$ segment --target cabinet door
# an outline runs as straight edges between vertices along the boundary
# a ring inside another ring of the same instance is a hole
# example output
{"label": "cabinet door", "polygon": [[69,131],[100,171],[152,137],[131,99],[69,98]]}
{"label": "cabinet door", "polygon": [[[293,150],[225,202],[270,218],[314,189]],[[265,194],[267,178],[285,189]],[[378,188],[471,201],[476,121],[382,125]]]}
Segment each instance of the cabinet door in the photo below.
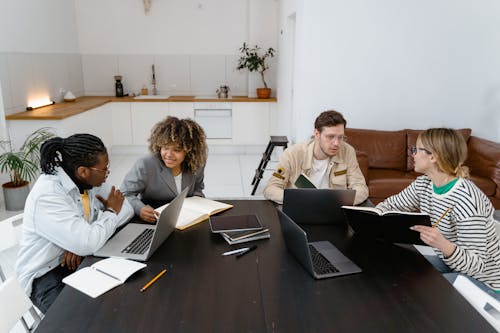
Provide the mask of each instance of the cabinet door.
{"label": "cabinet door", "polygon": [[131,109],[131,103],[119,102],[110,103],[112,124],[112,129],[113,145],[132,145],[132,132]]}
{"label": "cabinet door", "polygon": [[194,114],[193,103],[191,102],[170,102],[169,105],[169,115],[179,118],[179,119],[188,118],[194,119]]}
{"label": "cabinet door", "polygon": [[148,145],[148,139],[153,125],[167,117],[169,107],[167,102],[155,102],[143,103],[135,102],[131,104],[132,142],[133,145]]}
{"label": "cabinet door", "polygon": [[233,144],[246,145],[255,145],[266,144],[269,140],[269,103],[265,102],[251,102],[247,103],[241,102],[243,103],[233,103],[233,112],[232,116],[233,126]]}

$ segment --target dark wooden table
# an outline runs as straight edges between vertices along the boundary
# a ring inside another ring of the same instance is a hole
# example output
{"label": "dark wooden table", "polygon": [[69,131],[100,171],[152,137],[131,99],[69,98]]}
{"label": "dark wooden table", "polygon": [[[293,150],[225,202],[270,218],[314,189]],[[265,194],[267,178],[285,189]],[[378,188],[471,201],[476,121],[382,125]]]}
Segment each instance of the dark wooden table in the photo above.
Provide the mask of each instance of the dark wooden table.
{"label": "dark wooden table", "polygon": [[[233,256],[223,257],[221,253],[244,245],[229,246],[221,237],[210,233],[208,223],[204,222],[188,229],[174,232],[150,259],[146,268],[130,277],[126,283],[95,299],[89,297],[69,287],[65,288],[49,310],[36,332],[264,332],[495,332],[492,328],[467,302],[413,247],[382,244],[352,237],[346,227],[318,226],[306,226],[310,241],[329,240],[362,268],[363,273],[318,281],[314,280],[286,250],[274,206],[266,201],[228,201],[236,206],[223,214],[232,215],[256,213],[270,229],[272,239],[256,241],[258,249],[238,259]],[[138,290],[166,266],[168,272],[146,291],[142,293]],[[85,258],[84,265],[91,265],[98,258]]]}

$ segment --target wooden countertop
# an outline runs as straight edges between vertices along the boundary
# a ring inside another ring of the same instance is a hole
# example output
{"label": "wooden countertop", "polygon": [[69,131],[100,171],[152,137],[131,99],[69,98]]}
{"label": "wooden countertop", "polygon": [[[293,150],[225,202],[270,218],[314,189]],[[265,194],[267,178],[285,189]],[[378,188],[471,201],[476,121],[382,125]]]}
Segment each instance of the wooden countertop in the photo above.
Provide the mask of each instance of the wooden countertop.
{"label": "wooden countertop", "polygon": [[210,98],[197,98],[194,96],[171,96],[165,99],[134,99],[134,97],[128,97],[92,96],[78,97],[75,102],[63,102],[47,106],[30,111],[26,111],[5,116],[5,120],[62,120],[67,118],[103,105],[109,102],[149,102],[236,102],[277,102],[276,98],[262,99],[254,98],[250,98],[246,96],[235,96],[226,99]]}

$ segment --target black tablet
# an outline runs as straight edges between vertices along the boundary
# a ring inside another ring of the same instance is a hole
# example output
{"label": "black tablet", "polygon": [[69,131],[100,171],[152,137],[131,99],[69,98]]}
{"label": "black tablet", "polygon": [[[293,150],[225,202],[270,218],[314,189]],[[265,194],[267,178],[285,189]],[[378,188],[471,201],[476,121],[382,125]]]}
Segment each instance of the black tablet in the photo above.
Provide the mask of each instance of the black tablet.
{"label": "black tablet", "polygon": [[263,228],[263,227],[257,215],[252,214],[250,215],[241,215],[225,216],[227,215],[219,216],[211,216],[209,220],[210,225],[212,233],[230,232],[234,231],[253,230],[258,230]]}

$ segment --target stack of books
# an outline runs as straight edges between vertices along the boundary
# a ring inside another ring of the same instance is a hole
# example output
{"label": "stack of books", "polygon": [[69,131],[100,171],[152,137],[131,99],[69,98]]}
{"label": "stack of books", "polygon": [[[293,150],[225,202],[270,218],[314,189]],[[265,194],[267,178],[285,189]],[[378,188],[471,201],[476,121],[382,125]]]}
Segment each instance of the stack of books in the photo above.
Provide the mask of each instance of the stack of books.
{"label": "stack of books", "polygon": [[270,238],[269,228],[262,228],[257,230],[244,230],[240,231],[222,232],[221,234],[228,244],[233,245],[231,244],[236,244],[248,242],[261,239],[266,239]]}

